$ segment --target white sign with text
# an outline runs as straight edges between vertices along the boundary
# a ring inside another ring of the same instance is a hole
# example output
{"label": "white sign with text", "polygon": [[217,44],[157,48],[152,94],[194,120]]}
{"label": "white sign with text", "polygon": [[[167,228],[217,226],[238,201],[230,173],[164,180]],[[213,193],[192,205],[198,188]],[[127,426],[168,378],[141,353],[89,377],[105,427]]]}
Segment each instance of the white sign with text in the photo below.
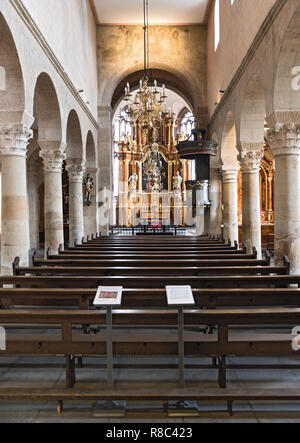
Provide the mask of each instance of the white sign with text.
{"label": "white sign with text", "polygon": [[168,286],[166,287],[167,295],[168,305],[173,306],[191,306],[195,305],[195,302],[191,286]]}

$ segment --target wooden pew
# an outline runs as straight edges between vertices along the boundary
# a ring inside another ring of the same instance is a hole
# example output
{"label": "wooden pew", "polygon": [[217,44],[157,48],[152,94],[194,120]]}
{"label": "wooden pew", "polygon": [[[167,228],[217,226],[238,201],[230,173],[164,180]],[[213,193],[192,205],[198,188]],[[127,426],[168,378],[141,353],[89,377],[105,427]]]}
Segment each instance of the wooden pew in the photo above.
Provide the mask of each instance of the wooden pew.
{"label": "wooden pew", "polygon": [[161,253],[162,251],[178,253],[178,252],[197,253],[205,252],[210,251],[216,251],[229,250],[233,251],[237,249],[233,247],[215,246],[211,247],[185,246],[178,246],[174,245],[170,246],[156,246],[154,245],[150,246],[141,245],[123,246],[121,245],[117,246],[111,245],[99,246],[83,245],[73,247],[66,249],[69,251],[77,251],[84,250],[104,252],[106,251],[110,253],[113,252],[117,253],[120,252],[154,252]]}
{"label": "wooden pew", "polygon": [[82,267],[43,266],[39,267],[14,267],[14,275],[33,275],[74,276],[97,276],[105,279],[116,276],[124,276],[127,282],[127,277],[148,277],[150,276],[163,278],[166,277],[182,275],[186,278],[190,276],[230,276],[269,275],[288,275],[289,271],[289,266],[246,266],[224,267],[124,267]]}
{"label": "wooden pew", "polygon": [[94,289],[101,285],[118,286],[134,289],[138,288],[153,289],[164,289],[166,285],[190,285],[193,289],[210,288],[286,288],[292,285],[300,287],[300,275],[277,275],[251,276],[177,276],[172,276],[104,276],[100,277],[96,276],[0,276],[0,287],[11,285],[24,288],[71,288]]}
{"label": "wooden pew", "polygon": [[[193,289],[196,307],[210,309],[237,307],[274,307],[278,306],[283,307],[300,307],[300,289],[296,288],[229,289]],[[96,289],[81,289],[75,288],[71,289],[55,288],[0,288],[0,306],[19,306],[31,308],[32,307],[69,307],[87,310],[93,308],[93,303],[96,293]],[[167,301],[165,289],[142,289],[124,289],[122,305],[126,308],[167,308]]]}
{"label": "wooden pew", "polygon": [[[128,259],[123,260],[111,259],[104,260],[90,259],[89,260],[83,257],[51,259],[47,260],[39,259],[38,260],[34,254],[33,259],[33,266],[40,267],[52,267],[56,266],[63,267],[105,267],[112,267],[112,268],[121,266],[138,268],[141,267],[164,267],[168,268],[173,267],[183,268],[196,267],[224,267],[247,266],[270,266],[270,257],[261,260],[249,259],[245,259],[242,255],[240,258],[232,259],[228,259],[224,258],[220,260],[216,259],[207,259],[203,260],[189,259],[179,259],[167,260],[163,257],[160,259]],[[19,260],[15,260],[14,267],[18,269]]]}
{"label": "wooden pew", "polygon": [[[60,250],[58,255],[64,255],[89,256],[94,256],[106,258],[118,258],[123,257],[128,258],[132,257],[133,258],[145,259],[152,258],[159,258],[162,256],[161,252],[146,252],[148,251],[140,252],[132,252],[128,251],[124,252],[120,251],[98,251],[97,249],[93,250]],[[163,256],[170,259],[175,258],[207,258],[210,256],[223,256],[228,255],[232,256],[239,255],[245,255],[245,252],[242,250],[237,251],[235,250],[207,250],[209,251],[192,252],[188,251],[180,252],[164,252]],[[257,253],[256,251],[251,254],[247,254],[247,258],[257,258]],[[47,255],[48,259],[52,257],[56,257],[56,255],[52,255],[51,256],[49,252]]]}
{"label": "wooden pew", "polygon": [[[197,333],[185,333],[185,355],[191,357],[210,356],[218,356],[219,360],[218,370],[219,374],[218,381],[221,388],[225,388],[227,383],[227,374],[226,358],[231,355],[240,356],[296,356],[291,346],[292,338],[291,334],[274,333],[254,334],[243,334],[231,329],[232,326],[279,325],[290,325],[291,329],[300,322],[300,309],[269,308],[268,309],[238,310],[209,310],[205,311],[193,309],[185,311],[185,326],[197,326],[201,325],[216,326],[217,334],[204,335]],[[50,356],[62,355],[66,356],[66,378],[69,389],[76,384],[75,364],[73,356],[100,356],[106,354],[106,335],[102,333],[98,335],[92,335],[80,333],[73,334],[73,326],[78,325],[104,325],[106,321],[106,313],[102,311],[14,310],[0,310],[0,324],[4,326],[13,325],[15,329],[13,333],[8,329],[7,342],[7,349],[0,354],[4,356],[11,355]],[[177,322],[177,311],[171,310],[129,310],[123,309],[113,311],[113,324],[116,329],[114,336],[114,356],[121,356],[139,355],[148,356],[176,356],[178,352],[178,334],[162,333],[148,334],[134,333],[130,334],[118,332],[118,327],[131,326],[159,326],[163,325],[175,326]],[[34,329],[47,331],[47,325],[59,325],[60,334],[31,334],[17,333],[18,329],[22,329],[25,325],[29,325]]]}

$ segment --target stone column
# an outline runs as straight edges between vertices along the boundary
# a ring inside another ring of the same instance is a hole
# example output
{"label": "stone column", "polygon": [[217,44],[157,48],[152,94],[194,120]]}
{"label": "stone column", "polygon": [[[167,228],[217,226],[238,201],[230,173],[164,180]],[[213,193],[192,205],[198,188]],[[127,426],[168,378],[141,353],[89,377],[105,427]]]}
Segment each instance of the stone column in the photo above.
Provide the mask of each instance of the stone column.
{"label": "stone column", "polygon": [[[270,132],[273,142],[273,150],[275,158],[275,260],[277,264],[282,263],[282,259],[285,254],[289,257],[291,264],[291,272],[294,274],[300,274],[300,126],[293,123],[278,123],[277,117],[271,119],[277,121]],[[283,122],[288,120],[293,121],[293,115],[290,113],[289,117],[284,116]]]}
{"label": "stone column", "polygon": [[2,226],[1,249],[1,274],[12,274],[12,263],[17,256],[20,257],[20,264],[24,266],[28,265],[29,237],[27,190],[26,157],[28,143],[32,135],[32,131],[28,129],[25,125],[10,125],[0,126],[0,150],[2,166],[2,214],[1,218]]}
{"label": "stone column", "polygon": [[228,170],[223,170],[223,194],[224,216],[224,235],[226,242],[230,239],[233,246],[234,241],[238,241],[238,216],[237,193],[237,183],[238,169],[230,169]]}
{"label": "stone column", "polygon": [[111,217],[111,213],[113,205],[112,179],[112,111],[110,106],[100,106],[98,109],[99,131],[98,144],[99,162],[98,166],[99,170],[99,197],[98,195],[99,207],[98,213],[99,221],[99,232],[103,235],[109,235],[109,229]]}
{"label": "stone column", "polygon": [[83,178],[85,171],[85,167],[82,162],[81,164],[71,164],[67,165],[67,169],[69,177],[69,222],[70,220],[69,229],[69,241],[71,247],[76,243],[81,245],[84,234],[84,229],[83,206]]}
{"label": "stone column", "polygon": [[259,175],[261,159],[263,158],[263,152],[262,150],[263,142],[258,144],[247,144],[246,149],[243,143],[240,155],[237,157],[241,164],[242,174],[242,237],[243,243],[247,244],[247,252],[252,253],[252,247],[256,247],[258,252],[258,258],[261,258],[261,225],[260,202],[260,196]]}
{"label": "stone column", "polygon": [[35,161],[33,167],[29,169],[27,173],[28,183],[28,207],[30,219],[29,231],[30,239],[30,250],[37,250],[39,247],[39,225],[40,203],[38,189],[39,184],[38,181],[38,171],[37,169],[38,165]]}
{"label": "stone column", "polygon": [[[43,161],[44,165],[45,185],[45,255],[47,251],[50,247],[50,253],[55,255],[58,251],[58,248],[60,244],[64,245],[63,216],[62,174],[62,166],[66,157],[65,152],[66,144],[62,143],[59,147],[57,143],[38,142],[43,150],[39,153]],[[53,149],[49,148],[52,144]]]}
{"label": "stone column", "polygon": [[213,234],[221,234],[222,214],[221,190],[222,182],[222,175],[219,167],[211,168],[211,175],[210,198],[211,202],[210,213],[210,220],[209,231]]}

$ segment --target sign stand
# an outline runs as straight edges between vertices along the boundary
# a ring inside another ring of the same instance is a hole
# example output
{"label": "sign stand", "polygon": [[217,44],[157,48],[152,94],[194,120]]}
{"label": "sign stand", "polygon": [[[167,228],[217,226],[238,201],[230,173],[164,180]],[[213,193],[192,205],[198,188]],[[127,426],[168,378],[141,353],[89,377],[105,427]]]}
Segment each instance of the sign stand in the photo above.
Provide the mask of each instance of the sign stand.
{"label": "sign stand", "polygon": [[[106,326],[107,344],[106,348],[107,360],[107,386],[109,390],[114,391],[113,359],[113,332],[112,311],[113,307],[120,307],[122,303],[122,294],[123,288],[119,287],[99,287],[94,303],[94,305],[106,309]],[[109,401],[103,402],[99,401],[95,408],[94,417],[125,417],[126,402],[121,402]]]}
{"label": "sign stand", "polygon": [[[189,286],[166,286],[167,293],[168,305],[178,308],[178,361],[179,383],[180,388],[185,388],[185,351],[184,328],[184,308],[194,306],[195,302],[192,292],[192,288]],[[199,410],[197,402],[168,402],[168,417],[199,416]]]}

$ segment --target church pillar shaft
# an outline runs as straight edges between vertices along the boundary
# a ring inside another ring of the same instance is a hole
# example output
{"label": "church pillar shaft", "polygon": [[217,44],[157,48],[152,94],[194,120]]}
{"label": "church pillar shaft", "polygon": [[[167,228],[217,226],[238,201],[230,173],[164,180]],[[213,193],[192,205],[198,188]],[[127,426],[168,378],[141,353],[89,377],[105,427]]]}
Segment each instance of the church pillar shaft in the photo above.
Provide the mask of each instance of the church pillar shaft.
{"label": "church pillar shaft", "polygon": [[231,240],[232,245],[234,241],[238,241],[238,216],[237,193],[237,180],[238,170],[227,170],[223,172],[223,193],[224,215],[224,236],[226,241]]}
{"label": "church pillar shaft", "polygon": [[69,240],[71,247],[76,243],[81,245],[84,235],[84,227],[83,204],[83,179],[85,168],[82,163],[79,165],[71,164],[67,166],[69,178]]}
{"label": "church pillar shaft", "polygon": [[211,233],[216,234],[220,234],[221,232],[222,217],[221,210],[221,189],[220,170],[217,168],[211,168],[211,175],[210,198],[211,202],[210,213],[210,222],[209,229]]}
{"label": "church pillar shaft", "polygon": [[32,131],[21,125],[0,127],[0,149],[2,165],[2,214],[1,218],[2,222],[1,245],[1,272],[4,274],[12,274],[12,264],[16,256],[20,257],[20,263],[24,266],[28,265],[29,237],[28,209],[27,194],[26,157],[28,142],[32,135]]}
{"label": "church pillar shaft", "polygon": [[110,220],[113,220],[112,187],[112,155],[111,151],[112,147],[112,109],[108,106],[98,106],[99,128],[98,146],[99,156],[99,177],[98,188],[99,194],[98,198],[99,206],[98,214],[99,220],[99,232],[103,235],[109,235]]}
{"label": "church pillar shaft", "polygon": [[28,171],[27,179],[28,177],[28,203],[30,218],[29,234],[30,236],[30,249],[39,249],[39,207],[40,201],[39,203],[38,184],[38,177],[37,170],[32,169]]}
{"label": "church pillar shaft", "polygon": [[283,256],[287,255],[291,263],[291,272],[295,274],[300,273],[300,157],[300,125],[281,123],[277,123],[271,133],[273,141],[273,150],[275,158],[275,260],[277,264],[282,263]]}
{"label": "church pillar shaft", "polygon": [[49,149],[48,150],[42,149],[40,156],[42,157],[44,165],[45,191],[45,254],[47,253],[48,247],[51,254],[56,254],[60,245],[64,245],[63,216],[63,206],[62,183],[62,166],[65,159],[65,145],[61,144],[57,150]]}
{"label": "church pillar shaft", "polygon": [[263,145],[263,141],[260,145],[260,150],[249,150],[242,149],[239,159],[241,164],[242,174],[242,241],[246,244],[248,253],[252,253],[252,248],[256,246],[258,253],[258,257],[261,258],[261,226],[260,203],[260,193],[259,178],[260,164],[263,154],[261,147]]}

